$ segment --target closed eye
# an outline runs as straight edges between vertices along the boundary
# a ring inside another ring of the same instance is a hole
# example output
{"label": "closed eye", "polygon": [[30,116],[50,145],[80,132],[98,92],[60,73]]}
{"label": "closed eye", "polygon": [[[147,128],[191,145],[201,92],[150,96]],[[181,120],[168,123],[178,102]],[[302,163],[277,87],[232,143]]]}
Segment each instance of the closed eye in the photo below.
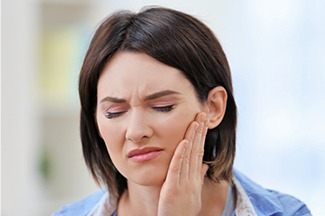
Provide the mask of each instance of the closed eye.
{"label": "closed eye", "polygon": [[120,116],[126,112],[124,111],[120,111],[122,112],[107,112],[105,115],[106,118],[109,119],[115,118]]}
{"label": "closed eye", "polygon": [[166,106],[157,106],[152,108],[156,111],[163,112],[167,112],[171,111],[174,107],[174,105],[170,105]]}

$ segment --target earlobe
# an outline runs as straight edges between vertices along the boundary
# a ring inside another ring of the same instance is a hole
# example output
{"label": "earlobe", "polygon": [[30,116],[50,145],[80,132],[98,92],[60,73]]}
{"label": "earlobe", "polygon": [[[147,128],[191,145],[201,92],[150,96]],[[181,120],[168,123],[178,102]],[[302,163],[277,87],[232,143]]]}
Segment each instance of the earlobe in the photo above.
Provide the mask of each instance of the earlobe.
{"label": "earlobe", "polygon": [[227,92],[224,87],[220,86],[218,86],[209,91],[207,102],[207,107],[208,126],[209,129],[212,129],[218,126],[221,122],[224,116],[226,111],[227,99]]}

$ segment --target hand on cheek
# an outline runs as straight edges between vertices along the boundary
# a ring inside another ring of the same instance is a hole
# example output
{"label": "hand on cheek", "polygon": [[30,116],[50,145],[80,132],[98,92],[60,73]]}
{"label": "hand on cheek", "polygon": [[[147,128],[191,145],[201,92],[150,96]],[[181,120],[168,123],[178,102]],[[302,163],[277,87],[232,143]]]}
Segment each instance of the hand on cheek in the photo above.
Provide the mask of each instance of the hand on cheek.
{"label": "hand on cheek", "polygon": [[169,215],[198,215],[201,208],[201,193],[205,174],[208,168],[208,165],[202,163],[204,151],[204,146],[207,129],[207,118],[205,113],[199,113],[193,122],[191,122],[185,134],[184,139],[180,142],[175,151],[168,170],[165,182],[162,187],[160,194],[158,210],[158,216]]}

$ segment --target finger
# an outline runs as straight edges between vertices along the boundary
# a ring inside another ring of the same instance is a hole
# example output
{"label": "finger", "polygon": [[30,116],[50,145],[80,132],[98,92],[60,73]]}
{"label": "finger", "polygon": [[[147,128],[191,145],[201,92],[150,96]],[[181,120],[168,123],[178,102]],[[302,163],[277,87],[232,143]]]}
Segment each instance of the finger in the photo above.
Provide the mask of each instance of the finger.
{"label": "finger", "polygon": [[195,134],[199,126],[198,122],[197,121],[193,121],[189,126],[185,134],[184,139],[188,140],[189,141],[188,146],[188,150],[184,156],[184,172],[188,173],[187,174],[188,177],[189,175],[191,163],[190,159],[191,157],[191,153],[193,145],[193,140],[195,136]]}
{"label": "finger", "polygon": [[190,159],[191,163],[189,176],[190,175],[199,177],[201,172],[201,168],[204,151],[204,147],[206,132],[207,134],[206,121],[206,114],[201,112],[198,116],[198,120],[199,126],[197,130],[196,131],[194,138],[192,142],[191,157]]}
{"label": "finger", "polygon": [[194,138],[196,132],[199,126],[198,119],[198,117],[196,117],[196,119],[192,122],[190,124],[185,134],[184,139],[186,139],[190,141],[192,141]]}
{"label": "finger", "polygon": [[182,179],[184,179],[187,174],[186,162],[186,154],[188,154],[189,145],[189,141],[187,140],[182,140],[176,149],[170,163],[169,168],[167,172],[166,181],[167,184],[173,184],[177,183],[178,187],[181,183]]}

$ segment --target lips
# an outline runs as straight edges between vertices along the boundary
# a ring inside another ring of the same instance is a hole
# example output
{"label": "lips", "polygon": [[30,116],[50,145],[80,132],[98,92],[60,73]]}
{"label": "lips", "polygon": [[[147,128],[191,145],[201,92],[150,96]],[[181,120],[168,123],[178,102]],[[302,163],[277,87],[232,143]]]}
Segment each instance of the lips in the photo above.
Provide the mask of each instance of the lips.
{"label": "lips", "polygon": [[131,161],[139,163],[142,162],[148,161],[155,158],[156,157],[161,154],[163,149],[156,147],[144,147],[146,148],[136,149],[132,150],[128,152],[128,157]]}

